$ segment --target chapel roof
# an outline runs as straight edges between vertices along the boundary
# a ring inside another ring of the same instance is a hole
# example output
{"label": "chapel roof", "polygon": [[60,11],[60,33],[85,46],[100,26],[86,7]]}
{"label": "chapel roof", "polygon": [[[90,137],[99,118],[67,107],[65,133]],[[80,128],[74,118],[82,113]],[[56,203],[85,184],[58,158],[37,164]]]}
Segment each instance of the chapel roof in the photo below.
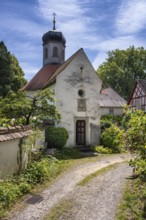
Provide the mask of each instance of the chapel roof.
{"label": "chapel roof", "polygon": [[115,91],[110,87],[104,89],[102,89],[100,95],[100,107],[122,107],[126,104],[126,100],[125,100]]}
{"label": "chapel roof", "polygon": [[43,43],[44,44],[48,42],[48,41],[61,42],[62,42],[64,46],[66,44],[66,40],[63,34],[62,33],[62,32],[54,30],[50,30],[52,31],[49,31],[43,35],[42,39]]}
{"label": "chapel roof", "polygon": [[46,82],[44,85],[44,88],[48,86],[53,83],[56,79],[57,75],[63,71],[69,64],[76,56],[82,49],[83,51],[83,48],[80,49],[76,52],[62,64],[55,72]]}
{"label": "chapel roof", "polygon": [[52,76],[59,67],[61,65],[57,64],[47,64],[41,68],[37,73],[23,88],[23,90],[32,91],[39,90],[37,89],[42,89],[44,85]]}
{"label": "chapel roof", "polygon": [[48,64],[42,67],[34,77],[21,89],[23,90],[30,91],[34,91],[36,90],[45,88],[55,82],[57,75],[63,71],[76,56],[81,50],[84,50],[81,48],[69,58],[61,65],[57,64]]}

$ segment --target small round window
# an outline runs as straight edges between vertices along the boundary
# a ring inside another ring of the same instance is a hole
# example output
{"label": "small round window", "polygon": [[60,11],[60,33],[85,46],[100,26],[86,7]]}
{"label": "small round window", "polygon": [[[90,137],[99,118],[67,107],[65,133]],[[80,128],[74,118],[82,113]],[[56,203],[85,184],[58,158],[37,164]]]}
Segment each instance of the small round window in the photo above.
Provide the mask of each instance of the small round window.
{"label": "small round window", "polygon": [[84,97],[85,93],[84,90],[80,89],[78,92],[78,94],[80,97]]}

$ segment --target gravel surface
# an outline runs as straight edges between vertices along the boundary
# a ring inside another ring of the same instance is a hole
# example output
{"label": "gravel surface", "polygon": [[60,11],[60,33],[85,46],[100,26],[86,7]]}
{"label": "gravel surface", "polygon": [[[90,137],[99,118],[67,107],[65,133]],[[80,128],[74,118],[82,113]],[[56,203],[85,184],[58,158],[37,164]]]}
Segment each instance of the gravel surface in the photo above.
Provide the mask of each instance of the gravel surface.
{"label": "gravel surface", "polygon": [[[43,200],[39,203],[33,204],[29,204],[24,210],[18,211],[12,216],[6,219],[11,220],[40,220],[48,213],[50,209],[64,198],[68,196],[73,190],[76,190],[77,184],[79,182],[85,177],[93,173],[102,168],[114,163],[118,162],[122,162],[129,159],[129,155],[113,155],[99,158],[96,162],[89,162],[85,164],[81,165],[70,170],[65,173],[50,187],[42,192]],[[121,187],[117,185],[120,183],[122,188],[123,181],[124,183],[125,174],[128,175],[127,171],[131,171],[123,164],[121,171],[116,171],[117,173],[114,177],[115,182],[112,182],[113,177],[111,176],[114,174],[109,174],[108,181],[105,182],[106,178],[102,180],[105,176],[101,177],[100,176],[101,180],[96,179],[95,186],[100,183],[102,187],[100,189],[96,188],[97,192],[96,193],[96,197],[98,198],[97,203],[95,199],[91,200],[91,207],[89,203],[89,208],[85,204],[85,208],[82,210],[89,209],[89,210],[88,217],[80,218],[81,217],[76,218],[72,218],[73,220],[78,219],[87,219],[89,220],[98,219],[102,220],[103,219],[109,220],[114,218],[103,218],[105,217],[99,218],[95,217],[92,211],[94,212],[94,208],[92,208],[94,202],[99,204],[99,211],[105,203],[104,213],[110,204],[114,204],[114,200],[119,196]],[[83,200],[89,200],[89,193],[83,195]],[[98,197],[98,191],[103,191],[99,198]],[[111,183],[108,185],[103,185],[108,183],[109,181]],[[89,219],[89,213],[92,214]],[[111,212],[115,211],[110,209],[110,213]],[[82,201],[78,201],[84,205]],[[101,203],[102,198],[104,202]],[[114,195],[114,189],[116,193]],[[93,192],[95,189],[93,187]],[[108,197],[108,202],[106,201]],[[92,192],[92,189],[89,190]],[[71,218],[67,219],[70,220]],[[116,191],[115,189],[116,186]]]}
{"label": "gravel surface", "polygon": [[72,201],[73,205],[73,207],[69,210],[64,211],[63,216],[59,216],[58,220],[113,220],[115,219],[115,215],[117,204],[118,204],[122,194],[124,185],[126,178],[132,175],[132,169],[127,165],[129,164],[122,163],[115,168],[110,170],[106,173],[103,173],[94,178],[84,186],[79,186],[69,195],[68,200],[68,201]]}

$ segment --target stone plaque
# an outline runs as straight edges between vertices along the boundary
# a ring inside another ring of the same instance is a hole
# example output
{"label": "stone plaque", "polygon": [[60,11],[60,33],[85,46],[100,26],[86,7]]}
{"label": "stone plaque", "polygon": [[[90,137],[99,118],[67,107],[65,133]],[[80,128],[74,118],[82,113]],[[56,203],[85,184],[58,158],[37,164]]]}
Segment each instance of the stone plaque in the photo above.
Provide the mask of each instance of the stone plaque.
{"label": "stone plaque", "polygon": [[78,99],[78,111],[83,112],[87,111],[86,110],[86,99]]}

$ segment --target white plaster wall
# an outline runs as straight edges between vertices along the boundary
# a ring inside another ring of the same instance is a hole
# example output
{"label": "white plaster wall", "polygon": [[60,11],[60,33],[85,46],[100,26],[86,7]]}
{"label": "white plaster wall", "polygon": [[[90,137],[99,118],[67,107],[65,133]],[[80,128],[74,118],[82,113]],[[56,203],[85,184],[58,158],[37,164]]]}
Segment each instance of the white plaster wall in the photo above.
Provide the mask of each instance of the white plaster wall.
{"label": "white plaster wall", "polygon": [[[114,115],[122,115],[123,112],[123,108],[121,107],[117,107],[115,108],[114,109]],[[111,107],[101,107],[101,116],[104,115],[110,114],[109,113],[109,108]]]}
{"label": "white plaster wall", "polygon": [[[82,49],[77,55],[65,69],[64,71],[60,73],[57,77],[55,91],[56,89],[57,108],[61,114],[62,118],[60,123],[57,125],[60,127],[65,127],[69,133],[69,137],[68,141],[66,145],[73,147],[75,146],[75,123],[77,119],[81,119],[86,120],[86,128],[87,126],[86,135],[86,144],[93,145],[99,143],[100,128],[99,130],[100,114],[99,99],[101,84],[102,83]],[[82,88],[85,92],[85,96],[86,102],[86,112],[77,112],[77,99],[79,99],[78,90]],[[81,66],[83,66],[82,79],[81,78]]]}
{"label": "white plaster wall", "polygon": [[18,171],[18,167],[17,158],[19,147],[18,147],[20,139],[17,139],[8,141],[2,142],[0,142],[0,178],[2,178],[11,175],[16,172]]}

